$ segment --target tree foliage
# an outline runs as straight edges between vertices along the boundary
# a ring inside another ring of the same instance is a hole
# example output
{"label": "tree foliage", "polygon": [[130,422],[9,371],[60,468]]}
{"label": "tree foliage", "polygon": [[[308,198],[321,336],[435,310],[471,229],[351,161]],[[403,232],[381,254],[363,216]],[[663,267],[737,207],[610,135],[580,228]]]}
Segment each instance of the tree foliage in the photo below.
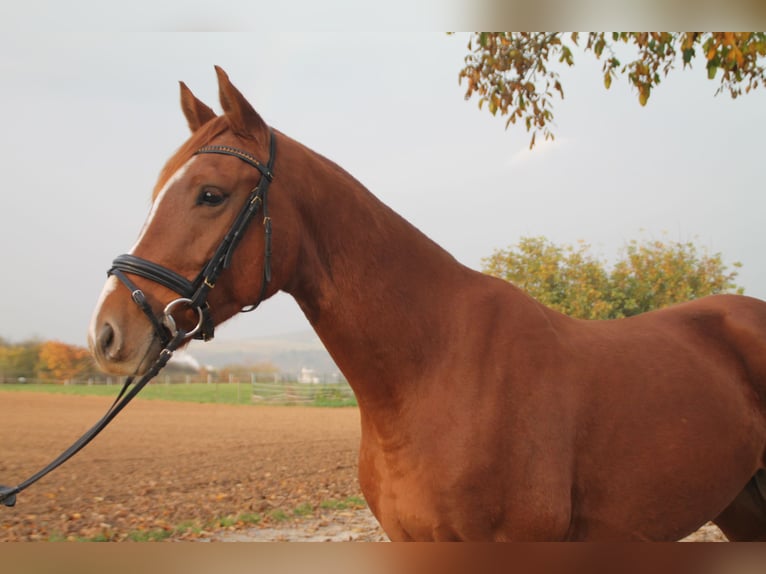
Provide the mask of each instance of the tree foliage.
{"label": "tree foliage", "polygon": [[15,380],[20,377],[34,377],[36,373],[40,348],[41,344],[39,341],[29,341],[17,344],[12,344],[4,340],[0,346],[0,380]]}
{"label": "tree foliage", "polygon": [[40,346],[38,361],[38,379],[68,380],[85,376],[93,370],[93,362],[90,354],[87,349],[56,341],[47,341]]}
{"label": "tree foliage", "polygon": [[700,251],[692,242],[630,241],[624,246],[616,263],[610,267],[603,261],[592,255],[588,243],[559,246],[543,237],[521,238],[517,246],[497,250],[483,261],[483,272],[510,281],[527,292],[543,304],[574,317],[589,319],[608,319],[626,317],[712,294],[744,291],[735,282],[740,264],[734,262],[732,271],[724,264],[720,253],[710,254],[704,250]]}
{"label": "tree foliage", "polygon": [[96,372],[95,366],[87,349],[56,341],[30,341],[14,344],[4,341],[0,343],[0,379],[4,381],[14,381],[21,377],[30,379],[34,378],[55,380],[62,381],[88,377]]}
{"label": "tree foliage", "polygon": [[[480,32],[471,35],[464,67],[459,74],[460,82],[467,80],[466,100],[477,94],[479,109],[485,106],[492,115],[500,114],[507,117],[506,126],[522,122],[531,134],[530,148],[534,146],[537,134],[541,132],[545,139],[555,139],[550,127],[553,120],[553,99],[556,94],[563,100],[564,92],[555,63],[574,65],[573,47],[581,46],[601,61],[604,85],[608,90],[617,74],[627,75],[628,81],[636,91],[640,105],[646,105],[652,91],[680,62],[686,69],[699,55],[703,59],[708,79],[721,78],[716,94],[727,91],[735,98],[765,84],[766,76],[762,60],[766,53],[766,32],[688,32],[680,33],[658,32],[590,32],[584,40],[579,33]],[[619,44],[632,45],[637,51],[636,58],[624,64],[616,56],[615,47]]]}
{"label": "tree foliage", "polygon": [[740,263],[736,262],[731,265],[736,269],[729,271],[720,254],[701,253],[692,242],[665,243],[657,240],[641,243],[633,239],[624,248],[622,257],[611,271],[611,297],[620,316],[629,316],[708,295],[733,292],[742,294],[745,290],[735,283]]}

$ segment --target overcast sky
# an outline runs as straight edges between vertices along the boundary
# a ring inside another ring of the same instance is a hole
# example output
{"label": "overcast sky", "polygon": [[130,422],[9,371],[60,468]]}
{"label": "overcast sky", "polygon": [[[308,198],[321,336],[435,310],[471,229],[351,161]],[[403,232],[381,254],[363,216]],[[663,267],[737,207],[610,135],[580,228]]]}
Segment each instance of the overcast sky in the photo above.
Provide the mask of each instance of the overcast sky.
{"label": "overcast sky", "polygon": [[[713,96],[718,83],[708,81],[701,65],[666,78],[643,109],[623,79],[606,92],[593,56],[576,54],[576,65],[561,76],[566,99],[555,103],[557,141],[529,151],[526,132],[504,130],[504,119],[478,111],[476,101],[465,101],[457,79],[466,51],[467,36],[438,33],[324,33],[169,34],[6,34],[0,37],[0,163],[2,167],[0,336],[16,341],[36,337],[85,345],[88,322],[112,258],[130,249],[150,207],[150,193],[162,164],[189,135],[178,102],[178,80],[183,80],[214,109],[219,109],[213,64],[221,65],[268,123],[339,163],[384,201],[467,265],[479,269],[482,258],[527,236],[543,235],[560,244],[586,240],[601,256],[611,259],[627,240],[647,238],[692,241],[743,265],[739,280],[749,294],[766,299],[764,144],[766,93],[763,89],[734,101],[727,95]],[[279,334],[310,328],[291,298],[280,294],[254,313],[239,317],[217,331],[221,340]]]}

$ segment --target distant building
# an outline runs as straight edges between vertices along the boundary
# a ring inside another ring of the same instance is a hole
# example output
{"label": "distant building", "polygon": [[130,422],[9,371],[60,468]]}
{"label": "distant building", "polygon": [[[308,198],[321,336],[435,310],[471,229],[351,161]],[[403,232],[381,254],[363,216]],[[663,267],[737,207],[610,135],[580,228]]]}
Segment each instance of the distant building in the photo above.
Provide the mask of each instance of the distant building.
{"label": "distant building", "polygon": [[315,370],[304,367],[302,367],[298,379],[298,383],[309,384],[320,384],[320,379],[316,374]]}

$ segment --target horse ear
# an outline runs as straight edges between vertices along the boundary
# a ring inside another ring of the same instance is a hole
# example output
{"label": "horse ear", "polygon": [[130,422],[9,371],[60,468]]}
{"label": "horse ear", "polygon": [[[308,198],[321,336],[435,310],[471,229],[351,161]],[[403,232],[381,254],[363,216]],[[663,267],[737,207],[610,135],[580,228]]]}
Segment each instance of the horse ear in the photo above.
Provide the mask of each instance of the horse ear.
{"label": "horse ear", "polygon": [[238,135],[251,138],[268,129],[263,120],[241,93],[231,82],[225,71],[218,66],[214,66],[218,77],[220,102],[226,116],[230,121],[233,131]]}
{"label": "horse ear", "polygon": [[217,115],[206,105],[194,96],[194,95],[184,82],[179,82],[181,94],[181,106],[188,123],[190,130],[194,132]]}

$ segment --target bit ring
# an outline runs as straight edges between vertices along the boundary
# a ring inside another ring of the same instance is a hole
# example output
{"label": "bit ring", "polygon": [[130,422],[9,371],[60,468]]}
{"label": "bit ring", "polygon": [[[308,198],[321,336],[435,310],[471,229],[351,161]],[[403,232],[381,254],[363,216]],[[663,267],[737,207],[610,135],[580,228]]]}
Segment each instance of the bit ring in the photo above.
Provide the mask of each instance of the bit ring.
{"label": "bit ring", "polygon": [[[178,332],[176,322],[172,315],[172,312],[175,307],[180,304],[185,304],[193,308],[193,301],[188,298],[178,298],[167,304],[163,312],[163,324],[167,327],[170,332],[172,337],[176,336]],[[195,327],[185,335],[186,338],[190,338],[202,329],[202,325],[204,320],[203,312],[200,306],[195,307],[198,317],[198,321]]]}

